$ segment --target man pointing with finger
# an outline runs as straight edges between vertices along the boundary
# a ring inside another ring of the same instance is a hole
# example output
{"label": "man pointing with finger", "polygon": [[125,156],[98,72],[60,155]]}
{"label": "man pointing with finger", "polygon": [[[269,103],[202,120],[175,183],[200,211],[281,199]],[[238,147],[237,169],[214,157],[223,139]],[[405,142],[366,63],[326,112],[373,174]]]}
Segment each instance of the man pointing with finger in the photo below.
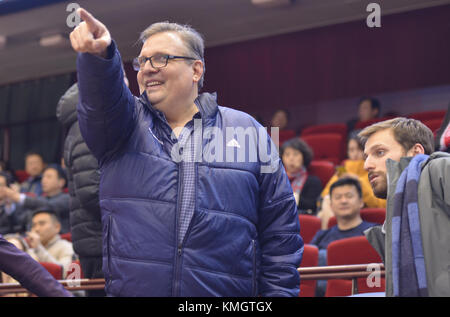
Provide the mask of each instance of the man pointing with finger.
{"label": "man pointing with finger", "polygon": [[[303,249],[295,203],[287,176],[275,150],[271,150],[270,161],[262,159],[261,147],[267,150],[272,143],[266,132],[260,135],[261,126],[249,115],[217,104],[215,94],[200,93],[205,71],[202,36],[190,27],[166,22],[153,24],[141,33],[142,49],[134,64],[141,94],[139,98],[134,97],[123,82],[120,55],[106,27],[84,9],[78,9],[83,22],[70,35],[72,46],[78,53],[77,65],[80,94],[78,113],[80,128],[86,142],[99,162],[101,172],[100,195],[103,229],[103,269],[105,274],[107,295],[115,296],[297,296],[299,291],[299,276],[296,269],[300,263]],[[238,128],[247,133],[245,140],[225,132]],[[215,155],[215,159],[205,159],[203,155],[206,150]],[[221,160],[217,154],[227,152],[227,159]]]}

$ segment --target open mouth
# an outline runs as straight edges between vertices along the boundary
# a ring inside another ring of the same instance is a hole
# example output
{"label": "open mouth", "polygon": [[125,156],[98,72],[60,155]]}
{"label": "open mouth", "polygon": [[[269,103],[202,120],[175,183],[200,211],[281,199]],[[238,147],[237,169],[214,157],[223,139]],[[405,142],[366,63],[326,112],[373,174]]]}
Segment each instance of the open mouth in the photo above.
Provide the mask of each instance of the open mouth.
{"label": "open mouth", "polygon": [[163,83],[164,82],[156,81],[150,81],[146,82],[146,88],[157,87],[162,85]]}

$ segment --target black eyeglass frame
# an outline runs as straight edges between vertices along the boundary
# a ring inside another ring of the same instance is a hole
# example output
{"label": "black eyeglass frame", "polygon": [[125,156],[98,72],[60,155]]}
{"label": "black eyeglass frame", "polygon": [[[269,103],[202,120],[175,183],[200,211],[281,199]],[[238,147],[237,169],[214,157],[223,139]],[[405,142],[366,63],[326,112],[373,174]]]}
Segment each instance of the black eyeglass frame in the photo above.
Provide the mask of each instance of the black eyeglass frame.
{"label": "black eyeglass frame", "polygon": [[[139,59],[144,59],[146,60],[142,63],[145,67],[146,61],[150,61],[151,66],[156,69],[160,69],[166,67],[169,59],[180,59],[197,60],[198,58],[191,57],[185,56],[181,56],[166,54],[158,54],[149,57],[141,56],[137,57],[133,59],[133,69],[136,71],[140,71],[141,67],[141,63],[139,63]],[[161,56],[165,57],[165,64],[162,66],[157,66],[159,67],[154,66],[152,60],[155,56]]]}

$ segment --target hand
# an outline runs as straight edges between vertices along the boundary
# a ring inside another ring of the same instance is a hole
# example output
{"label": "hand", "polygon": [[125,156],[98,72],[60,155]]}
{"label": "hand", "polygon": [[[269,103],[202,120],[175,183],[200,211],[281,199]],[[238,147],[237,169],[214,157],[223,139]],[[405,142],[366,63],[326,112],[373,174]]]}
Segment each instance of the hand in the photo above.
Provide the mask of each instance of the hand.
{"label": "hand", "polygon": [[87,11],[80,7],[77,12],[83,21],[70,33],[70,39],[72,47],[76,52],[93,54],[105,58],[107,55],[107,48],[111,43],[111,37],[109,32],[105,25],[95,18]]}
{"label": "hand", "polygon": [[16,202],[16,203],[20,201],[20,193],[19,193],[13,189],[10,188],[5,186],[1,186],[3,187],[0,187],[0,200],[6,200]]}
{"label": "hand", "polygon": [[32,232],[27,232],[27,241],[29,245],[29,247],[34,249],[41,245],[40,236],[36,232],[30,231]]}

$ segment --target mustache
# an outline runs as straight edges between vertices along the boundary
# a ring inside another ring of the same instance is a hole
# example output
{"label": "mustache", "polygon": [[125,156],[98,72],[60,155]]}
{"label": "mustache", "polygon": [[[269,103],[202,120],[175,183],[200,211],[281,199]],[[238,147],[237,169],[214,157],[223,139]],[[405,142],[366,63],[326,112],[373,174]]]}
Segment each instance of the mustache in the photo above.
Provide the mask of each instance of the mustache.
{"label": "mustache", "polygon": [[368,175],[368,179],[370,180],[374,177],[378,176],[382,176],[384,174],[381,172],[369,172]]}

